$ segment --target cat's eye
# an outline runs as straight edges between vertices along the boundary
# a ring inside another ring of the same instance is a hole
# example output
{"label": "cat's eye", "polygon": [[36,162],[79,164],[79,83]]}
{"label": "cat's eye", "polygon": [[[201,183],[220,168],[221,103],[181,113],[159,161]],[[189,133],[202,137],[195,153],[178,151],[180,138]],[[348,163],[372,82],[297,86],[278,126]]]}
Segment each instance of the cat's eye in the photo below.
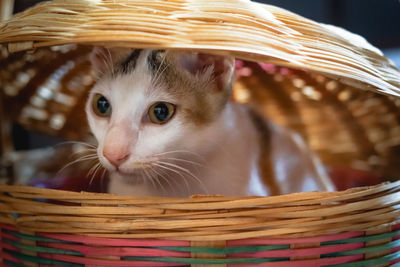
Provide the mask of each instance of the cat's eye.
{"label": "cat's eye", "polygon": [[158,124],[163,124],[167,122],[171,119],[175,112],[175,105],[172,104],[167,102],[157,102],[150,107],[148,112],[148,116],[151,122]]}
{"label": "cat's eye", "polygon": [[92,107],[95,114],[101,117],[109,117],[111,114],[111,106],[109,102],[103,95],[99,94],[95,94],[93,97],[92,103]]}

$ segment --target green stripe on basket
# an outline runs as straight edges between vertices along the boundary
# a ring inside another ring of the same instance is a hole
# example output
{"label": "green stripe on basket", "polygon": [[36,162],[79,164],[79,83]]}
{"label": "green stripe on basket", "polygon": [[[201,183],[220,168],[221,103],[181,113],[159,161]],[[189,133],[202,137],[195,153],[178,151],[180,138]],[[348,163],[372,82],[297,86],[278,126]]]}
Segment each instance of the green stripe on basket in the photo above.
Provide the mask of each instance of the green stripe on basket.
{"label": "green stripe on basket", "polygon": [[327,254],[322,255],[322,257],[328,257],[347,256],[361,254],[365,254],[378,252],[386,250],[389,250],[398,247],[400,247],[400,238],[399,240],[393,241],[385,244],[367,247],[362,248],[353,250],[339,252]]}
{"label": "green stripe on basket", "polygon": [[[394,260],[396,260],[400,258],[400,251],[393,253],[379,258],[366,260],[354,262],[347,263],[335,265],[329,265],[329,267],[356,267],[373,266],[381,264],[389,263]],[[398,266],[398,264],[394,264],[396,265],[390,265],[393,266]]]}
{"label": "green stripe on basket", "polygon": [[[173,263],[196,264],[234,264],[247,263],[258,264],[268,262],[277,262],[288,261],[291,259],[285,258],[277,258],[273,259],[265,258],[250,258],[228,259],[210,259],[188,258],[162,257],[123,257],[124,260],[141,261],[149,261],[156,262]],[[376,259],[372,259],[354,262],[335,265],[329,265],[329,267],[356,267],[371,266],[379,264],[383,264],[388,263],[394,260],[399,259],[400,255],[400,251]]]}
{"label": "green stripe on basket", "polygon": [[5,232],[21,239],[32,241],[42,242],[57,243],[73,243],[75,242],[63,241],[55,239],[40,237],[31,235],[23,234],[13,231],[7,230]]}
{"label": "green stripe on basket", "polygon": [[156,247],[157,249],[170,251],[187,252],[198,253],[221,254],[229,254],[238,253],[253,252],[257,252],[275,250],[286,249],[290,249],[290,245],[273,245],[269,246],[249,246],[227,247],[219,247],[221,248],[213,247]]}
{"label": "green stripe on basket", "polygon": [[30,252],[56,254],[70,255],[79,256],[84,256],[80,253],[75,251],[59,249],[53,248],[43,247],[35,245],[22,244],[22,243],[15,241],[14,241],[7,239],[3,239],[3,242],[20,249],[24,251]]}
{"label": "green stripe on basket", "polygon": [[[288,249],[291,247],[288,245],[273,245],[269,246],[249,246],[227,247],[216,248],[210,247],[154,247],[161,250],[173,251],[186,252],[198,253],[221,254],[223,255],[228,254],[250,252],[256,252],[273,250],[284,249]],[[400,235],[400,230],[396,231],[378,235],[370,236],[365,236],[357,238],[353,238],[341,240],[330,241],[321,243],[321,246],[336,245],[352,243],[368,242],[373,241],[391,238]]]}
{"label": "green stripe on basket", "polygon": [[395,231],[387,233],[376,235],[359,237],[355,238],[346,239],[342,240],[338,240],[332,241],[322,242],[321,245],[335,245],[349,243],[368,242],[383,239],[392,238],[392,237],[400,235],[400,230],[396,231]]}
{"label": "green stripe on basket", "polygon": [[61,261],[48,259],[43,258],[34,256],[26,255],[24,254],[11,251],[7,251],[8,254],[16,258],[26,262],[43,264],[48,265],[53,265],[71,267],[84,267],[84,264],[78,264]]}
{"label": "green stripe on basket", "polygon": [[172,263],[195,264],[231,264],[248,263],[257,264],[261,263],[270,262],[289,261],[289,258],[245,258],[223,259],[212,259],[190,258],[164,257],[132,257],[129,256],[121,258],[124,260],[133,261],[148,261],[168,263]]}

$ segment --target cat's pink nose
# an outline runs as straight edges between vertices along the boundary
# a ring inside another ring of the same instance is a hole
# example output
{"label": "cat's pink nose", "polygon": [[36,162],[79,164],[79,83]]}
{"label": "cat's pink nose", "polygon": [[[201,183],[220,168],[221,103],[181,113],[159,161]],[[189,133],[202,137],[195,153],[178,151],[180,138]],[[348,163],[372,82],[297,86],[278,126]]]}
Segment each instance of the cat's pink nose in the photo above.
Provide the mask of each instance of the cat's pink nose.
{"label": "cat's pink nose", "polygon": [[130,154],[129,153],[128,151],[119,151],[107,149],[106,148],[103,150],[103,154],[106,159],[113,165],[118,168],[120,165],[128,159]]}

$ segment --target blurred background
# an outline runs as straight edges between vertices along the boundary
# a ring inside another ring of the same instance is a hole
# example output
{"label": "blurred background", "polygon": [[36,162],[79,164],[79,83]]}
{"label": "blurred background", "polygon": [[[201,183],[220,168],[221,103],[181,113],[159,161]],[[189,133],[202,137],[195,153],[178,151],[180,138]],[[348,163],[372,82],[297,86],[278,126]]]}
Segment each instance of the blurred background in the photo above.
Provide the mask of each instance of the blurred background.
{"label": "blurred background", "polygon": [[[374,45],[383,50],[386,56],[393,60],[396,65],[400,67],[400,2],[396,0],[322,0],[318,1],[302,0],[258,0],[261,2],[281,7],[316,21],[335,25],[361,35]],[[365,133],[365,140],[374,137],[384,141],[389,134],[389,130],[385,130],[382,134],[379,130],[391,128],[390,135],[395,137],[391,150],[385,151],[386,155],[378,155],[373,142],[369,143],[371,149],[366,149],[362,152],[363,158],[356,164],[347,164],[344,154],[340,156],[341,160],[336,166],[345,166],[353,170],[364,170],[366,174],[361,173],[349,174],[349,169],[332,168],[343,181],[347,174],[352,179],[359,177],[369,182],[352,183],[344,184],[340,189],[358,185],[371,184],[382,181],[380,175],[371,175],[380,165],[386,174],[385,178],[390,177],[399,177],[398,170],[393,170],[389,167],[395,168],[400,162],[389,160],[400,159],[400,141],[397,144],[397,135],[400,139],[400,127],[377,126],[383,119],[377,115],[374,122],[377,127],[375,132]],[[61,143],[64,139],[33,130],[29,130],[17,123],[13,122],[10,127],[13,138],[13,148],[17,151],[23,151],[48,147]],[[0,0],[1,6],[7,6],[1,10],[0,15],[4,12],[17,13],[41,1],[37,0]],[[366,120],[370,124],[371,119],[364,114],[360,114],[360,109],[357,105],[363,106],[367,102],[372,111],[380,111],[372,105],[368,95],[360,98],[359,102],[353,101],[354,110],[349,110],[348,115],[364,117],[359,120]],[[352,91],[338,86],[338,99],[344,104],[351,99]],[[38,150],[38,154],[32,153],[31,161],[38,158],[53,157],[53,152]],[[387,103],[391,108],[392,116],[396,122],[400,122],[400,115],[397,117],[399,102],[397,107],[392,103]],[[57,123],[66,121],[65,117],[52,114],[54,125],[57,129]],[[313,107],[311,114],[320,113],[321,107],[310,100],[309,104]],[[63,51],[53,51],[60,55],[76,57],[73,50]],[[60,64],[60,70],[68,72],[78,65],[64,66]],[[272,78],[280,77],[281,69],[276,69],[270,74]],[[80,110],[70,111],[81,118],[85,116]],[[386,99],[375,99],[375,104],[380,105],[382,100],[386,103]],[[62,167],[62,165],[45,171],[49,173]],[[291,84],[294,78],[288,76],[286,83]],[[0,167],[0,178],[7,169]],[[82,65],[82,71],[88,71],[88,66]],[[313,86],[318,87],[318,84],[304,85],[303,88]],[[86,96],[82,94],[79,101],[84,102]],[[359,132],[368,129],[361,124]],[[62,93],[58,94],[64,97],[60,101],[69,100]],[[44,61],[39,60],[39,64],[46,66]],[[293,88],[294,92],[298,94],[299,88]],[[56,64],[49,57],[49,64]],[[303,73],[291,73],[300,77]],[[258,69],[258,66],[251,65],[250,68]],[[348,154],[355,155],[359,152],[349,152]],[[331,110],[335,110],[339,106],[333,106]],[[250,85],[256,81],[248,80]],[[243,83],[246,84],[246,78],[243,78]],[[31,128],[40,129],[37,125]],[[264,94],[265,99],[271,97]],[[55,100],[53,105],[59,105]],[[74,129],[80,129],[78,124]],[[348,125],[354,124],[349,120]],[[86,85],[90,85],[90,79]],[[6,147],[2,143],[0,147]],[[384,109],[383,113],[388,112]]]}

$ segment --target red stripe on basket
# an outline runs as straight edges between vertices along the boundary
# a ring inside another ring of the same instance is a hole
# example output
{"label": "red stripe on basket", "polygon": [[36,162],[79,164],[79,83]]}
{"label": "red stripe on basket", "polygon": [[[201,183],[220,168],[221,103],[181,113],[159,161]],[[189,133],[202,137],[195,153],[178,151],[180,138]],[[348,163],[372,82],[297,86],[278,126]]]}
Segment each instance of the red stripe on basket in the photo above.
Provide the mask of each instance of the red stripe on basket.
{"label": "red stripe on basket", "polygon": [[17,237],[9,234],[8,233],[0,232],[0,238],[5,238],[16,241],[21,240]]}
{"label": "red stripe on basket", "polygon": [[[347,256],[331,258],[316,259],[308,260],[284,261],[286,262],[272,262],[257,264],[257,267],[318,267],[327,265],[331,265],[340,264],[358,261],[363,259],[363,255],[353,255],[351,256]],[[253,267],[256,265],[252,264],[229,264],[226,266],[231,267]]]}
{"label": "red stripe on basket", "polygon": [[346,239],[363,236],[365,232],[360,231],[356,232],[347,232],[336,234],[322,236],[312,237],[298,238],[288,239],[282,238],[284,239],[249,239],[235,240],[227,241],[227,246],[236,246],[259,245],[278,245],[297,244],[312,243],[316,243]]}
{"label": "red stripe on basket", "polygon": [[61,234],[43,233],[38,234],[43,237],[55,239],[65,241],[76,242],[80,243],[97,245],[112,246],[119,246],[117,247],[125,246],[141,246],[145,247],[160,246],[190,246],[190,242],[186,241],[179,241],[159,240],[151,239],[147,240],[143,239],[123,239],[94,237],[81,235]]}
{"label": "red stripe on basket", "polygon": [[10,255],[7,254],[7,253],[0,251],[0,258],[14,262],[18,263],[22,263],[22,260],[18,259],[15,258]]}
{"label": "red stripe on basket", "polygon": [[10,245],[9,244],[1,243],[0,246],[0,248],[2,248],[17,252],[18,252],[22,251],[20,249]]}
{"label": "red stripe on basket", "polygon": [[241,258],[239,257],[248,258],[273,257],[294,257],[311,256],[344,251],[362,248],[364,247],[364,243],[352,243],[348,244],[334,245],[312,248],[301,248],[297,249],[277,250],[266,251],[250,253],[244,253],[230,254],[229,257],[232,258]]}
{"label": "red stripe on basket", "polygon": [[47,247],[63,249],[76,251],[81,253],[87,256],[102,256],[106,255],[123,257],[121,256],[132,256],[155,257],[172,257],[189,258],[191,253],[185,252],[181,252],[167,251],[158,249],[146,248],[139,248],[117,247],[92,247],[81,245],[68,244],[52,243],[45,243],[41,242],[39,245]]}
{"label": "red stripe on basket", "polygon": [[18,231],[19,230],[15,227],[11,225],[5,224],[0,224],[0,229],[4,228],[5,229],[14,231]]}
{"label": "red stripe on basket", "polygon": [[187,264],[173,263],[169,263],[142,261],[132,261],[112,260],[94,259],[90,258],[80,257],[65,255],[53,254],[49,254],[41,253],[41,257],[49,259],[57,260],[88,265],[102,266],[106,267],[110,266],[119,267],[145,267],[150,266],[154,267],[175,266],[187,266]]}
{"label": "red stripe on basket", "polygon": [[[400,247],[398,247],[393,249],[392,248],[391,253],[394,253],[400,251]],[[392,261],[391,260],[391,265],[393,265],[400,262],[400,258]],[[393,231],[395,231],[399,229],[400,229],[400,225],[397,225],[392,227],[393,229]],[[396,236],[392,238],[393,241],[398,240],[400,239],[400,235],[398,236]]]}

